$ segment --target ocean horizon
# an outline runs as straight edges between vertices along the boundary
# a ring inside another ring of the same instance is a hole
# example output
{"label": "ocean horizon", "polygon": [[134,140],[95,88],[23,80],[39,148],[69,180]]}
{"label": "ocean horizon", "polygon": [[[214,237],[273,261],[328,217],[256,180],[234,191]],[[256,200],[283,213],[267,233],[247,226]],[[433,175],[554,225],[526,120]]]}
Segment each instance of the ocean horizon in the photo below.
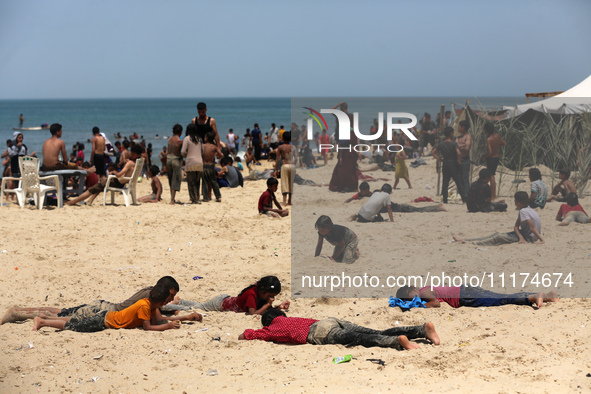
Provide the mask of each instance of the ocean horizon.
{"label": "ocean horizon", "polygon": [[[196,104],[202,100],[208,107],[208,115],[216,119],[220,138],[224,141],[230,127],[241,139],[247,128],[253,129],[254,123],[258,123],[263,134],[269,131],[272,123],[290,128],[291,121],[291,97],[229,97],[225,98],[117,98],[38,99],[0,99],[0,131],[5,141],[13,138],[14,128],[19,126],[19,114],[23,114],[24,120],[23,127],[37,127],[45,124],[60,123],[63,127],[63,137],[68,155],[76,141],[85,144],[85,154],[89,153],[88,141],[92,136],[92,128],[97,125],[113,143],[118,132],[125,137],[136,133],[148,143],[153,143],[153,151],[156,156],[166,142],[161,136],[170,136],[173,125],[179,123],[185,128],[197,114]],[[425,112],[430,112],[434,118],[443,103],[449,111],[453,102],[464,105],[467,97],[415,97],[392,97],[397,111],[414,113],[418,118]],[[469,102],[475,106],[497,107],[525,103],[525,97],[471,97]],[[23,131],[24,141],[30,152],[36,151],[39,158],[43,142],[51,136],[49,130]],[[295,123],[302,124],[301,119],[294,119]],[[335,105],[340,98],[335,97]]]}

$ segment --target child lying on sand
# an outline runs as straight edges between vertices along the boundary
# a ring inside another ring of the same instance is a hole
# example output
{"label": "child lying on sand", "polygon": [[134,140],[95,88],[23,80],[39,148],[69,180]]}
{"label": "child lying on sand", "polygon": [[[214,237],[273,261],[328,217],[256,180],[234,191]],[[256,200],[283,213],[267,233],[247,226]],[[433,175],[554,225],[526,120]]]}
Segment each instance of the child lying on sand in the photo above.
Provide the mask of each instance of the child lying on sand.
{"label": "child lying on sand", "polygon": [[382,347],[411,350],[420,347],[416,344],[409,341],[410,339],[421,338],[426,338],[435,345],[439,345],[440,341],[439,337],[435,330],[433,323],[426,323],[421,326],[395,327],[384,330],[376,330],[356,325],[350,322],[334,318],[328,318],[321,320],[293,317],[288,317],[281,311],[272,309],[264,313],[261,319],[263,328],[258,330],[247,329],[237,339],[244,340],[261,340],[279,343],[324,345],[329,344],[339,344],[347,346]]}
{"label": "child lying on sand", "polygon": [[445,302],[454,308],[458,308],[462,306],[471,307],[486,307],[506,305],[510,304],[519,305],[536,305],[539,310],[544,302],[558,302],[557,294],[553,291],[546,294],[542,293],[526,293],[504,294],[497,293],[477,287],[460,286],[454,287],[433,287],[427,286],[420,289],[413,286],[404,286],[397,291],[396,297],[406,301],[412,300],[415,296],[419,296],[422,300],[428,302],[424,305],[428,308],[439,308],[441,302]]}
{"label": "child lying on sand", "polygon": [[90,317],[80,319],[67,317],[35,317],[34,322],[33,330],[36,331],[43,327],[51,327],[62,330],[68,330],[80,332],[97,332],[106,329],[135,328],[142,326],[144,330],[157,331],[161,331],[180,328],[179,321],[185,320],[194,321],[202,321],[202,316],[198,313],[193,313],[189,315],[180,317],[176,316],[172,317],[163,318],[157,309],[164,305],[170,294],[168,289],[164,285],[158,284],[150,291],[149,297],[138,301],[131,306],[119,312],[109,311],[102,311]]}

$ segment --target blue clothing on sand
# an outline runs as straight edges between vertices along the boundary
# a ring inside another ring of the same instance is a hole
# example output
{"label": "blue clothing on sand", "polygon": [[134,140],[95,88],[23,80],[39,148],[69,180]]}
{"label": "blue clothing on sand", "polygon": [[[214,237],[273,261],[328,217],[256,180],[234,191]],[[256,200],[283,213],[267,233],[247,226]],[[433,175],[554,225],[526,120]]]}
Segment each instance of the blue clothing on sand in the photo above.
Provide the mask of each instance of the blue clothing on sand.
{"label": "blue clothing on sand", "polygon": [[403,301],[402,299],[390,296],[389,301],[389,307],[400,307],[404,311],[409,310],[413,308],[426,308],[426,302],[421,300],[420,297],[416,296],[410,301]]}

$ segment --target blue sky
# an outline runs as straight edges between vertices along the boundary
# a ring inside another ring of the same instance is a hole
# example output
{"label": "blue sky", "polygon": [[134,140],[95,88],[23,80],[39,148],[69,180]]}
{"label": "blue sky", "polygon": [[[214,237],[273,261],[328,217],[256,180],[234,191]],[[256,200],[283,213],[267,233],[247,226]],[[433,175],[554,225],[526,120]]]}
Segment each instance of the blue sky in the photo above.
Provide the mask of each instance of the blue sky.
{"label": "blue sky", "polygon": [[0,99],[43,98],[205,97],[372,96],[522,96],[527,92],[562,90],[570,88],[591,74],[591,1],[302,1],[292,2],[234,1],[208,2],[184,1],[70,1],[3,0],[0,5]]}

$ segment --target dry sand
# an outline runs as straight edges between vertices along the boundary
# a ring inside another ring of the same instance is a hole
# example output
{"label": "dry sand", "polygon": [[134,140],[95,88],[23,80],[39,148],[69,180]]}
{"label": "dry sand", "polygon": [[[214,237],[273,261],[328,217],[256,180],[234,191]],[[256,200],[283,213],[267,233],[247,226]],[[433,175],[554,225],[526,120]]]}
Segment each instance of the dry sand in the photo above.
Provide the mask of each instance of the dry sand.
{"label": "dry sand", "polygon": [[[521,306],[425,309],[406,312],[388,306],[386,298],[306,299],[292,299],[290,315],[320,318],[334,316],[378,329],[433,321],[442,340],[440,347],[420,341],[421,349],[412,351],[341,346],[283,345],[257,341],[237,341],[244,328],[260,328],[259,318],[235,313],[208,313],[202,323],[182,324],[181,329],[150,333],[142,330],[111,330],[87,334],[45,328],[33,333],[32,322],[1,325],[0,392],[236,392],[334,392],[352,390],[363,392],[442,392],[459,391],[506,392],[591,392],[590,300],[565,298],[560,303],[544,305],[540,310]],[[244,189],[222,189],[223,203],[192,205],[145,204],[126,208],[119,197],[117,206],[70,207],[37,211],[27,206],[23,211],[15,204],[0,209],[3,226],[0,258],[1,312],[11,305],[69,307],[97,299],[121,301],[142,287],[154,284],[161,276],[172,275],[180,282],[182,298],[201,301],[223,292],[234,295],[263,275],[278,275],[284,288],[277,301],[290,300],[291,218],[273,219],[258,215],[256,208],[259,195],[266,189],[265,181],[246,182]],[[499,260],[516,264],[533,259],[563,261],[565,270],[574,264],[586,267],[591,263],[588,246],[591,227],[575,224],[561,229],[553,219],[561,203],[550,203],[541,213],[546,245],[507,245],[480,251],[473,245],[450,244],[451,233],[461,236],[486,235],[495,231],[510,231],[516,216],[511,203],[508,213],[467,214],[463,205],[449,204],[449,213],[419,214],[395,214],[396,224],[382,223],[363,228],[351,223],[361,240],[362,257],[355,265],[369,264],[371,231],[391,231],[396,251],[391,267],[415,261],[456,260],[456,269]],[[409,169],[414,189],[409,191],[403,182],[392,196],[394,201],[405,202],[420,196],[435,197],[434,161],[427,159],[428,165]],[[359,209],[362,202],[352,202],[346,209],[340,208],[347,195],[306,187],[333,203],[333,219],[337,224]],[[303,178],[328,183],[334,163],[325,168],[300,171]],[[315,262],[326,265],[328,260],[312,257],[316,240],[314,228],[300,229],[311,242],[299,247]],[[350,354],[356,358],[349,363],[333,365],[331,358]],[[385,360],[385,367],[370,363],[368,357]],[[178,200],[189,201],[184,183]],[[369,174],[394,178],[392,173],[374,171]],[[148,194],[149,182],[143,182],[139,194]],[[169,198],[167,183],[163,178],[165,203]],[[580,201],[590,211],[591,197]],[[218,376],[207,376],[209,369],[217,369]],[[324,255],[331,252],[325,243]],[[197,274],[205,279],[192,280]]]}

